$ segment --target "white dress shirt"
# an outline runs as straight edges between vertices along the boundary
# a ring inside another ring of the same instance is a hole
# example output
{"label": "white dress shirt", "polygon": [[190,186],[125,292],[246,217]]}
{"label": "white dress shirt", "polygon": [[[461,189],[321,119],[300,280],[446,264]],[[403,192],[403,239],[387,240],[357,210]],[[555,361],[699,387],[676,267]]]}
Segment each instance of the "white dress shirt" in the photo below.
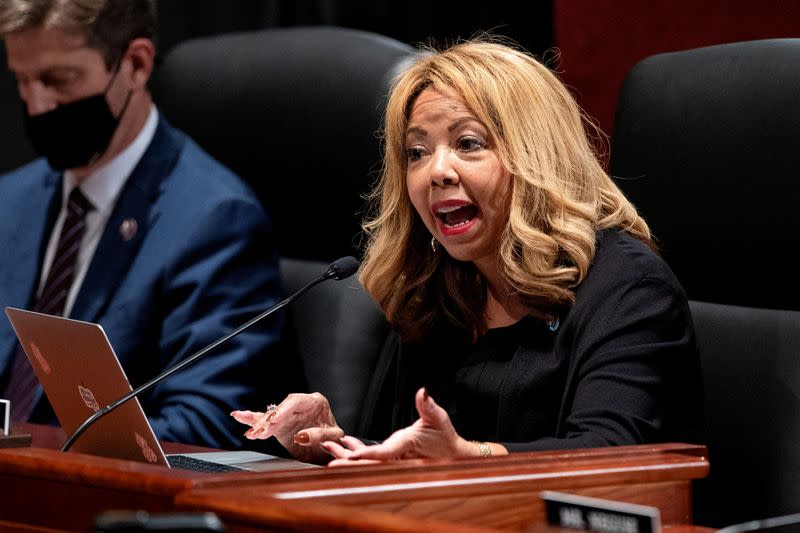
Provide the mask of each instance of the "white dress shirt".
{"label": "white dress shirt", "polygon": [[[81,242],[76,263],[74,279],[67,296],[63,316],[69,316],[96,249],[122,189],[152,140],[158,123],[158,112],[153,104],[144,126],[132,143],[105,165],[88,176],[79,186],[81,191],[95,208],[85,216],[85,232]],[[73,173],[68,170],[64,172],[61,210],[52,231],[46,252],[37,294],[37,298],[41,294],[53,261],[62,227],[66,216],[69,195],[76,185],[76,180]]]}

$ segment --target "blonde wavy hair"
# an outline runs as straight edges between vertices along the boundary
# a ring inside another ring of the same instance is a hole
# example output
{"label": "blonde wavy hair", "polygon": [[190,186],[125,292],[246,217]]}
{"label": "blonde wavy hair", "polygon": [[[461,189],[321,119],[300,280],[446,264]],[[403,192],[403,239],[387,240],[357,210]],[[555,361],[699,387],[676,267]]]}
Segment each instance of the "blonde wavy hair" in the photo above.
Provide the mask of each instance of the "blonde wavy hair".
{"label": "blonde wavy hair", "polygon": [[433,327],[452,326],[476,337],[485,332],[486,282],[472,263],[454,260],[443,249],[435,253],[430,246],[431,236],[410,201],[406,186],[406,133],[410,113],[417,97],[428,88],[459,96],[489,131],[490,143],[512,180],[509,218],[498,246],[498,261],[501,279],[510,293],[519,296],[529,315],[549,321],[574,303],[574,290],[584,279],[594,258],[597,230],[618,227],[652,246],[649,228],[602,167],[584,128],[589,122],[567,89],[552,71],[531,56],[503,43],[481,40],[460,43],[442,51],[425,51],[394,79],[384,118],[384,160],[381,179],[370,195],[372,207],[364,226],[368,239],[360,280],[405,341],[421,340]]}

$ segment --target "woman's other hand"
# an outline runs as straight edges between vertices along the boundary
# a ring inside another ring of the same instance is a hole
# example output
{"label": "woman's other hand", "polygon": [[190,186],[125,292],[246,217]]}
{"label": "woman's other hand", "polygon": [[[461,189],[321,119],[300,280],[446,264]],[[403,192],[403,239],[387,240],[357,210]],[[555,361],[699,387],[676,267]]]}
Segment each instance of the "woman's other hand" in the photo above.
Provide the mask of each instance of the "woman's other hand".
{"label": "woman's other hand", "polygon": [[[336,459],[329,466],[338,466],[368,463],[378,461],[415,458],[448,458],[481,456],[481,448],[477,443],[468,441],[459,436],[454,428],[446,411],[435,402],[424,389],[418,390],[415,398],[417,411],[420,417],[415,423],[394,433],[382,443],[368,447],[352,437],[346,437],[337,442],[325,442],[321,445]],[[501,444],[487,443],[493,455],[508,454],[507,450]]]}
{"label": "woman's other hand", "polygon": [[306,462],[323,463],[330,459],[330,455],[320,444],[327,441],[337,441],[344,436],[343,430],[338,427],[327,399],[320,392],[310,394],[291,394],[275,408],[264,412],[242,411],[232,411],[231,416],[241,423],[251,426],[245,433],[245,437],[252,440],[268,438],[274,436],[295,459]]}

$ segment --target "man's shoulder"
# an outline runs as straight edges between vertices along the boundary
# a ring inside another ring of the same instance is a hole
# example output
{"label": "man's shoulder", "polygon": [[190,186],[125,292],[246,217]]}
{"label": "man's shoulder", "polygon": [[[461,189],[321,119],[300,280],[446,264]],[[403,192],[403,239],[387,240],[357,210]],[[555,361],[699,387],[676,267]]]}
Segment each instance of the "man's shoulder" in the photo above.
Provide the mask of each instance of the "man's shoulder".
{"label": "man's shoulder", "polygon": [[0,174],[0,202],[4,203],[10,201],[9,195],[18,194],[34,194],[37,190],[41,191],[43,186],[52,185],[58,180],[58,174],[52,170],[44,159],[38,158],[17,168],[4,173]]}
{"label": "man's shoulder", "polygon": [[30,178],[28,177],[35,176],[44,177],[50,174],[54,174],[54,171],[50,168],[45,159],[41,158],[37,158],[19,167],[0,174],[0,184],[6,185],[12,183],[19,183],[19,179],[23,177]]}

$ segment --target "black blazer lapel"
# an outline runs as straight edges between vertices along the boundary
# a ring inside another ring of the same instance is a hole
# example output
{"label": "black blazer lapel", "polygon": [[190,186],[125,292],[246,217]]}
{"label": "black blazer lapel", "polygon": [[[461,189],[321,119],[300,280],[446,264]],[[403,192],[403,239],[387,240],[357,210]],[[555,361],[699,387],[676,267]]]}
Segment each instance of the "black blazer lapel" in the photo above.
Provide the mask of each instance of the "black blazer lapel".
{"label": "black blazer lapel", "polygon": [[[159,215],[156,202],[164,184],[164,179],[174,166],[183,144],[183,138],[161,117],[154,137],[145,153],[125,185],[103,233],[75,302],[70,316],[75,319],[94,322],[106,308],[115,290],[124,278],[148,231]],[[125,235],[132,219],[136,226],[135,236]]]}

